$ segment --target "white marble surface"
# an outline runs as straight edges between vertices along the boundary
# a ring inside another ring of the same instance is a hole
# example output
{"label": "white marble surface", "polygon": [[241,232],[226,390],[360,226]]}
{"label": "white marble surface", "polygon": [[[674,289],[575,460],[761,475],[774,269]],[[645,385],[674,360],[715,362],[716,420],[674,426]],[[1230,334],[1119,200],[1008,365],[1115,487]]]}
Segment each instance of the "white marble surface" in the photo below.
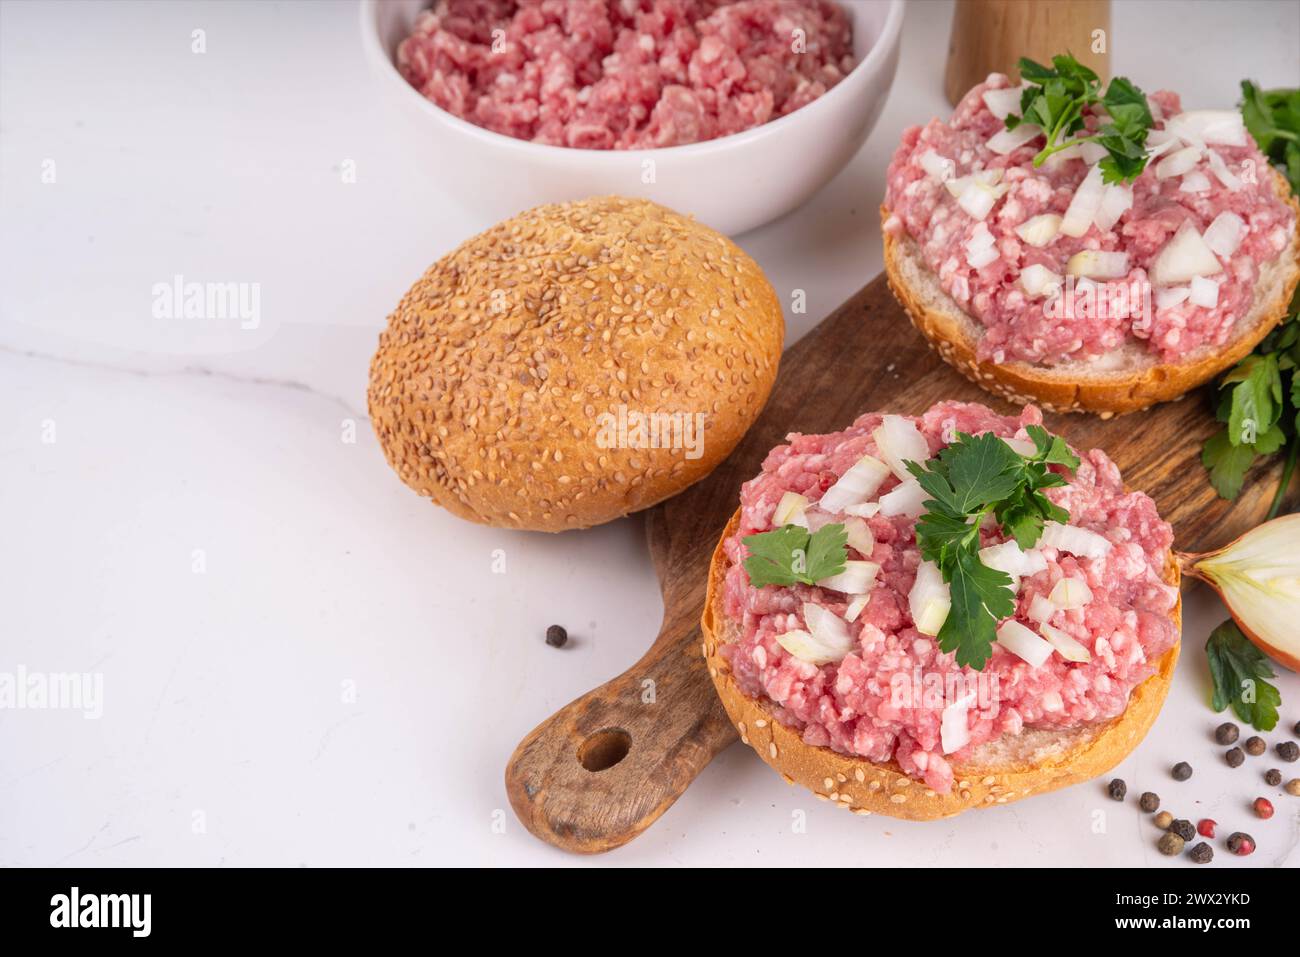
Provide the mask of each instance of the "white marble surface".
{"label": "white marble surface", "polygon": [[[572,859],[533,840],[510,814],[502,787],[503,764],[518,739],[547,713],[631,664],[658,628],[659,597],[637,520],[550,538],[465,525],[408,492],[387,469],[363,415],[367,363],[384,317],[414,276],[463,238],[485,226],[468,197],[440,192],[437,168],[408,155],[371,97],[352,2],[4,4],[0,21],[0,672],[86,672],[102,676],[102,718],[65,710],[0,710],[0,864],[822,864],[1166,864],[1135,807],[1110,804],[1095,784],[945,823],[921,825],[845,815],[784,784],[746,749],[731,747],[645,836],[600,860]],[[886,161],[902,128],[945,110],[939,88],[950,6],[916,2],[909,10],[898,82],[877,131],[849,168],[802,210],[742,239],[781,290],[807,289],[809,314],[789,317],[792,340],[880,269],[877,209]],[[1115,67],[1146,87],[1177,86],[1191,104],[1230,106],[1245,75],[1273,86],[1300,82],[1300,6],[1283,3],[1117,3]],[[1188,592],[1184,657],[1169,701],[1149,739],[1120,769],[1132,792],[1155,788],[1178,813],[1251,829],[1261,852],[1216,866],[1292,863],[1300,827],[1293,798],[1267,823],[1249,816],[1265,759],[1230,772],[1215,758],[1201,644],[1222,613],[1202,589]],[[152,286],[180,273],[189,280],[259,283],[261,325],[152,318]],[[1287,725],[1300,718],[1300,678],[1281,678]],[[562,652],[540,641],[547,624],[564,622],[576,637]],[[1165,769],[1182,758],[1197,766],[1193,781],[1175,785]],[[190,52],[196,29],[205,30],[207,53]],[[490,571],[495,549],[505,553],[506,574]]]}

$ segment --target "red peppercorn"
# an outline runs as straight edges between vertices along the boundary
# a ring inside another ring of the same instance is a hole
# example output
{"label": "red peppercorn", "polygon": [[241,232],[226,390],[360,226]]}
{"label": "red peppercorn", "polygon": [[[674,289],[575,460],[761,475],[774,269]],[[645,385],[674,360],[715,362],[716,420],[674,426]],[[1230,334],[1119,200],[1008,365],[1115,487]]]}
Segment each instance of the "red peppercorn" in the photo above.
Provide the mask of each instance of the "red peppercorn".
{"label": "red peppercorn", "polygon": [[1267,819],[1272,817],[1274,813],[1274,808],[1271,802],[1267,798],[1259,797],[1253,802],[1253,808],[1257,816],[1263,819]]}
{"label": "red peppercorn", "polygon": [[1255,843],[1252,837],[1247,834],[1240,832],[1234,832],[1228,839],[1227,845],[1230,852],[1238,856],[1246,856],[1254,852],[1255,848]]}
{"label": "red peppercorn", "polygon": [[1217,823],[1212,819],[1202,819],[1197,826],[1197,832],[1204,837],[1211,838],[1215,837],[1215,830]]}

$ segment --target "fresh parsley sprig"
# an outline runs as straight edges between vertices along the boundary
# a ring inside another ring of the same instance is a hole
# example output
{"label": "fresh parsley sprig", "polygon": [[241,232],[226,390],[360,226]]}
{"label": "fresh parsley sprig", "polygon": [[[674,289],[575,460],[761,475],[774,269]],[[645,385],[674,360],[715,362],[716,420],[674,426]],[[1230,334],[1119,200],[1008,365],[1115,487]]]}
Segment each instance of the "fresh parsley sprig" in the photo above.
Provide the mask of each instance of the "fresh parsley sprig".
{"label": "fresh parsley sprig", "polygon": [[1260,90],[1251,80],[1241,82],[1243,100],[1240,108],[1246,126],[1262,152],[1284,172],[1294,193],[1300,194],[1300,88],[1288,89]]}
{"label": "fresh parsley sprig", "polygon": [[[1021,97],[1021,115],[1009,114],[1004,121],[1007,128],[1012,129],[1024,122],[1037,124],[1044,132],[1047,145],[1033,158],[1035,167],[1040,166],[1052,155],[1082,142],[1097,142],[1109,152],[1100,162],[1104,183],[1119,183],[1135,180],[1146,167],[1148,157],[1145,146],[1148,132],[1154,122],[1145,95],[1134,83],[1122,77],[1114,77],[1102,95],[1100,80],[1096,73],[1068,54],[1053,56],[1051,68],[1027,58],[1020,58],[1018,66],[1022,79],[1028,86]],[[1077,138],[1073,135],[1085,128],[1084,109],[1099,103],[1104,106],[1109,118],[1095,134]]]}
{"label": "fresh parsley sprig", "polygon": [[1239,719],[1262,731],[1270,731],[1276,726],[1281,698],[1279,690],[1264,679],[1276,677],[1268,658],[1246,638],[1234,621],[1228,620],[1214,630],[1207,641],[1206,648],[1213,688],[1211,707],[1218,713],[1230,705]]}
{"label": "fresh parsley sprig", "polygon": [[1058,465],[1073,470],[1080,464],[1063,440],[1036,426],[1027,429],[1037,451],[1025,457],[991,432],[973,436],[963,433],[924,465],[909,461],[906,466],[930,497],[915,529],[922,557],[937,564],[951,592],[951,610],[938,635],[941,650],[955,653],[957,664],[981,670],[991,653],[998,622],[1014,614],[1015,598],[1012,579],[1006,573],[987,567],[979,560],[980,528],[985,519],[992,517],[1025,549],[1036,545],[1046,521],[1068,522],[1068,513],[1042,494],[1043,489],[1064,485],[1066,480],[1049,466]]}
{"label": "fresh parsley sprig", "polygon": [[744,537],[742,542],[750,553],[743,563],[753,587],[770,585],[787,586],[799,583],[811,585],[820,580],[844,572],[847,558],[847,531],[842,523],[830,523],[813,532],[796,525],[786,525],[778,529]]}

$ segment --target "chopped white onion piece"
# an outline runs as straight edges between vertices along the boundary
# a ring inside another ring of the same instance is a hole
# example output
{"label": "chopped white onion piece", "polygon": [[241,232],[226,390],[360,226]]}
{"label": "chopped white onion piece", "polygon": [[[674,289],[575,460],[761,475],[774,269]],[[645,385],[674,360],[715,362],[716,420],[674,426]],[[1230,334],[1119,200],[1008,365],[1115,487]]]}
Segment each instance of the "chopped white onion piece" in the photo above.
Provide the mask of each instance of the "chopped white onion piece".
{"label": "chopped white onion piece", "polygon": [[912,476],[904,464],[908,460],[923,464],[930,458],[928,442],[911,420],[897,415],[885,415],[880,426],[873,431],[873,437],[884,462],[900,479],[907,480]]}
{"label": "chopped white onion piece", "polygon": [[862,554],[868,556],[872,553],[875,543],[874,537],[866,521],[860,517],[852,516],[845,519],[844,524],[846,531],[847,544]]}
{"label": "chopped white onion piece", "polygon": [[909,595],[909,609],[918,633],[933,636],[938,635],[951,609],[951,598],[949,586],[943,579],[942,573],[934,562],[924,561],[918,566],[916,579]]}
{"label": "chopped white onion piece", "polygon": [[1224,211],[1217,216],[1204,231],[1203,238],[1207,246],[1220,257],[1229,258],[1235,253],[1244,237],[1247,228],[1244,220],[1234,212]]}
{"label": "chopped white onion piece", "polygon": [[1152,265],[1149,276],[1156,285],[1169,285],[1185,283],[1195,276],[1207,276],[1219,273],[1223,268],[1218,258],[1192,223],[1188,220],[1160,251]]}
{"label": "chopped white onion piece", "polygon": [[960,699],[945,707],[941,714],[941,746],[943,754],[949,754],[961,749],[969,742],[968,712],[971,706],[976,700],[976,691],[970,691]]}
{"label": "chopped white onion piece", "polygon": [[1158,179],[1164,179],[1176,176],[1180,176],[1194,169],[1200,161],[1201,151],[1192,145],[1181,149],[1160,160],[1156,167],[1155,173]]}
{"label": "chopped white onion piece", "polygon": [[1097,163],[1108,155],[1108,150],[1098,142],[1083,142],[1079,144],[1080,155],[1084,162],[1090,165]]}
{"label": "chopped white onion piece", "polygon": [[1049,624],[1040,624],[1040,632],[1043,638],[1048,641],[1065,660],[1073,662],[1087,662],[1091,660],[1092,654],[1086,647],[1064,631]]}
{"label": "chopped white onion piece", "polygon": [[814,640],[819,643],[831,654],[835,656],[832,660],[839,660],[852,650],[854,643],[849,634],[847,623],[841,618],[829,610],[813,602],[805,602],[802,607],[802,611],[805,623]]}
{"label": "chopped white onion piece", "polygon": [[1040,248],[1051,242],[1059,232],[1062,219],[1060,215],[1047,213],[1035,216],[1016,227],[1015,231],[1022,241],[1033,247]]}
{"label": "chopped white onion piece", "polygon": [[1048,621],[1059,609],[1045,596],[1041,594],[1036,594],[1031,601],[1028,610],[1028,617],[1036,622],[1041,623]]}
{"label": "chopped white onion piece", "polygon": [[1190,285],[1190,292],[1189,299],[1192,304],[1205,308],[1213,309],[1217,306],[1219,297],[1219,283],[1214,280],[1198,276],[1192,278]]}
{"label": "chopped white onion piece", "polygon": [[1014,437],[1004,438],[1001,440],[1010,447],[1018,454],[1022,456],[1029,457],[1034,456],[1037,452],[1037,448],[1034,442],[1027,438],[1023,439]]}
{"label": "chopped white onion piece", "polygon": [[931,178],[940,182],[946,182],[954,178],[956,166],[953,160],[943,157],[932,149],[922,154],[919,160],[920,166]]}
{"label": "chopped white onion piece", "polygon": [[929,496],[914,478],[908,478],[880,498],[881,514],[891,517],[901,515],[916,518],[924,512],[924,503],[928,500]]}
{"label": "chopped white onion piece", "polygon": [[773,514],[772,523],[776,529],[792,523],[796,515],[801,516],[808,505],[809,500],[801,494],[787,490],[779,501]]}
{"label": "chopped white onion piece", "polygon": [[881,567],[876,563],[868,561],[846,560],[844,572],[817,581],[817,586],[849,594],[857,595],[869,592]]}
{"label": "chopped white onion piece", "polygon": [[1004,120],[1008,115],[1019,112],[1022,95],[1022,89],[1015,87],[986,90],[982,95],[983,101],[993,115],[999,119]]}
{"label": "chopped white onion piece", "polygon": [[1133,193],[1130,187],[1119,184],[1107,184],[1104,189],[1102,199],[1094,221],[1101,230],[1109,231],[1133,204]]}
{"label": "chopped white onion piece", "polygon": [[1101,279],[1111,279],[1122,278],[1129,273],[1129,258],[1127,253],[1120,251],[1111,252],[1092,250],[1083,250],[1071,257],[1067,264],[1067,271],[1069,275]]}
{"label": "chopped white onion piece", "polygon": [[1146,153],[1149,161],[1180,145],[1181,141],[1174,135],[1166,130],[1160,129],[1154,129],[1149,131],[1146,143]]}
{"label": "chopped white onion piece", "polygon": [[944,184],[949,193],[955,198],[959,198],[965,191],[973,180],[970,175],[960,177],[957,177],[947,180]]}
{"label": "chopped white onion piece", "polygon": [[816,504],[808,509],[803,516],[803,521],[795,524],[801,524],[813,532],[835,521],[835,515],[821,509]]}
{"label": "chopped white onion piece", "polygon": [[1190,287],[1185,285],[1177,286],[1164,286],[1156,288],[1155,297],[1157,309],[1162,310],[1174,307],[1187,300],[1190,295]]}
{"label": "chopped white onion piece", "polygon": [[874,496],[876,492],[889,474],[889,468],[881,461],[870,455],[864,455],[839,478],[823,495],[817,504],[819,508],[832,513],[841,512],[847,505],[864,501]]}
{"label": "chopped white onion piece", "polygon": [[1235,192],[1240,190],[1245,183],[1231,171],[1218,152],[1208,149],[1207,154],[1210,170],[1229,191]]}
{"label": "chopped white onion piece", "polygon": [[972,268],[979,269],[990,264],[999,258],[999,254],[995,248],[988,248],[972,252],[968,251],[966,257],[968,265]]}
{"label": "chopped white onion piece", "polygon": [[844,507],[843,512],[847,515],[865,518],[870,518],[880,512],[880,506],[879,502],[863,502],[849,505]]}
{"label": "chopped white onion piece", "polygon": [[843,631],[842,636],[828,638],[800,629],[794,629],[777,636],[776,640],[784,649],[797,659],[816,665],[821,665],[841,661],[853,648],[853,641],[849,638],[846,624],[828,611],[829,616],[839,622]]}
{"label": "chopped white onion piece", "polygon": [[1074,194],[1060,225],[1060,233],[1076,238],[1083,236],[1092,225],[1100,205],[1104,190],[1104,184],[1100,166],[1092,166]]}
{"label": "chopped white onion piece", "polygon": [[[1015,540],[1009,540],[1005,542],[980,549],[978,554],[980,562],[986,567],[1001,571],[1016,578],[1029,573],[1028,569],[1033,563]],[[1043,568],[1047,567],[1044,560]]]}
{"label": "chopped white onion piece", "polygon": [[1205,173],[1199,170],[1194,170],[1183,175],[1179,188],[1181,192],[1197,193],[1209,191],[1211,185],[1209,178]]}
{"label": "chopped white onion piece", "polygon": [[973,178],[957,200],[958,204],[968,215],[977,220],[985,219],[997,201],[1006,191],[1007,186],[993,186]]}
{"label": "chopped white onion piece", "polygon": [[1166,122],[1166,127],[1185,141],[1195,145],[1204,143],[1237,146],[1247,146],[1249,141],[1241,114],[1234,110],[1193,110],[1179,114]]}
{"label": "chopped white onion piece", "polygon": [[860,594],[855,596],[849,603],[846,609],[844,616],[847,621],[851,623],[856,621],[871,599],[869,594]]}
{"label": "chopped white onion piece", "polygon": [[1038,543],[1040,547],[1048,547],[1080,556],[1094,559],[1103,557],[1109,553],[1113,544],[1102,535],[1081,527],[1050,521],[1045,524]]}
{"label": "chopped white onion piece", "polygon": [[1052,654],[1053,646],[1022,624],[1012,619],[1008,619],[997,628],[997,640],[999,644],[1035,668],[1041,666]]}
{"label": "chopped white onion piece", "polygon": [[1032,298],[1047,295],[1055,289],[1059,290],[1062,283],[1062,277],[1041,264],[1032,264],[1021,271],[1019,280],[1026,293]]}
{"label": "chopped white onion piece", "polygon": [[1063,578],[1057,582],[1049,595],[1049,600],[1057,607],[1064,610],[1071,610],[1084,607],[1091,602],[1093,595],[1091,590],[1084,579],[1076,576]]}
{"label": "chopped white onion piece", "polygon": [[1041,128],[1035,124],[1027,123],[1021,123],[1013,129],[1003,129],[993,135],[986,143],[988,149],[1000,155],[1008,155],[1031,141],[1042,134]]}

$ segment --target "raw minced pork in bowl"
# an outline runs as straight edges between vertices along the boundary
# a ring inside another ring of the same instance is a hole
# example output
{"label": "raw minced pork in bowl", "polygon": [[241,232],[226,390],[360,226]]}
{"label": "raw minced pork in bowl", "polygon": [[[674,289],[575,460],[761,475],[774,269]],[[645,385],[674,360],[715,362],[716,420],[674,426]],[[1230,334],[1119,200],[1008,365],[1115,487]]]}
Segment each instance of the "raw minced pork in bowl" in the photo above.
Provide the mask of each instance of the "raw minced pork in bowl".
{"label": "raw minced pork in bowl", "polygon": [[[1180,604],[1170,528],[1146,494],[1125,490],[1116,465],[1100,449],[1081,453],[1077,468],[1050,466],[1065,482],[1042,493],[1069,514],[1067,523],[1047,522],[1035,547],[1022,550],[996,522],[986,521],[979,532],[980,561],[1011,574],[1015,612],[1003,622],[981,671],[961,664],[938,644],[947,589],[934,563],[923,563],[915,531],[927,497],[902,462],[929,460],[959,437],[992,433],[1023,455],[1031,454],[1041,414],[1029,406],[1017,417],[1000,416],[980,404],[944,402],[915,418],[867,413],[840,434],[794,435],[767,456],[761,473],[742,487],[740,506],[714,556],[704,619],[705,650],[716,686],[743,739],[786,776],[849,808],[920,819],[951,815],[971,807],[1002,803],[1095,776],[1117,763],[1144,735],[1162,703],[1178,650]],[[753,585],[745,538],[793,524],[814,532],[829,524],[843,524],[847,541],[845,572],[815,584]]]}
{"label": "raw minced pork in bowl", "polygon": [[[1160,90],[1146,99],[1154,122],[1146,137],[1147,165],[1133,181],[1105,183],[1106,148],[1095,142],[1077,143],[1034,164],[1046,141],[1040,128],[1027,122],[1007,130],[1006,117],[1021,112],[1022,89],[996,73],[966,94],[950,119],[907,129],[889,167],[882,216],[889,281],[909,315],[945,359],[977,383],[1014,401],[1033,401],[1058,411],[1127,412],[1178,396],[1238,361],[1283,317],[1300,274],[1300,225],[1287,182],[1269,165],[1235,111],[1184,110],[1177,94]],[[1080,138],[1094,133],[1105,120],[1100,106],[1087,106]]]}

